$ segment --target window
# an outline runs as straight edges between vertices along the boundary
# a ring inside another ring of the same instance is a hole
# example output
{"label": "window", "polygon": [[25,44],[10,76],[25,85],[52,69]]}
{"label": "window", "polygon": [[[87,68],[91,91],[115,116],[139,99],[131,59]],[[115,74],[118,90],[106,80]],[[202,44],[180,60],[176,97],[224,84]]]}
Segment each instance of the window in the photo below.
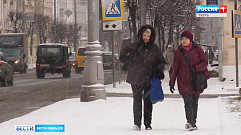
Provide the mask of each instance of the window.
{"label": "window", "polygon": [[87,50],[84,48],[79,48],[78,52],[78,56],[85,56],[84,52]]}
{"label": "window", "polygon": [[64,16],[64,8],[60,8],[60,16],[58,17],[63,18]]}
{"label": "window", "polygon": [[30,5],[31,5],[31,0],[27,0],[27,4]]}
{"label": "window", "polygon": [[40,51],[39,54],[41,57],[60,57],[61,55],[61,48],[60,47],[56,47],[42,46]]}
{"label": "window", "polygon": [[13,5],[13,0],[11,0],[10,3],[10,5]]}

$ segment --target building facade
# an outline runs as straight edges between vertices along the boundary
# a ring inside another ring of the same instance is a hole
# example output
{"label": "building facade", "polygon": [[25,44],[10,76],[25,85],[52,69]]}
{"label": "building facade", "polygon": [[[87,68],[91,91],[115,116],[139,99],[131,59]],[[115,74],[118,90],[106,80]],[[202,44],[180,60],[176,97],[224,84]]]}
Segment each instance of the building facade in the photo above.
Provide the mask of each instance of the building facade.
{"label": "building facade", "polygon": [[7,20],[9,20],[8,17],[8,13],[11,11],[16,11],[17,7],[17,1],[15,0],[0,0],[0,6],[1,4],[0,9],[0,29],[2,29],[2,32],[6,32],[10,30],[11,26],[12,27],[14,26]]}
{"label": "building facade", "polygon": [[[234,10],[234,5],[235,1],[228,0],[226,1],[227,0],[223,1],[222,2],[220,5],[227,5],[227,17],[223,18],[222,19],[222,39],[223,43],[222,50],[222,56],[223,70],[223,76],[229,80],[236,80],[236,65],[235,46],[235,38],[232,37],[232,10]],[[238,41],[238,66],[239,74],[238,72],[239,78],[240,81],[241,79],[241,65],[240,67],[241,61],[241,49],[240,44],[241,46],[241,41],[239,38]],[[237,9],[241,6],[241,2],[237,2]]]}

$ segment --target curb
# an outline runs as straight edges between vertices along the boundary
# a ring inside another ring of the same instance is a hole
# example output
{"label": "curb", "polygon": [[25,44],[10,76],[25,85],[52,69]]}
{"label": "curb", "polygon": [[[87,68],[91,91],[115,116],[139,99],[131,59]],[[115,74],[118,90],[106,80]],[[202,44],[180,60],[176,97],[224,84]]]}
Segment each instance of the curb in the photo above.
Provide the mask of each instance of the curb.
{"label": "curb", "polygon": [[[235,96],[240,96],[240,94],[202,94],[201,93],[200,98],[215,98],[220,97]],[[134,96],[130,93],[107,93],[107,97],[131,97]],[[164,94],[164,97],[167,98],[182,98],[182,96],[178,94]]]}

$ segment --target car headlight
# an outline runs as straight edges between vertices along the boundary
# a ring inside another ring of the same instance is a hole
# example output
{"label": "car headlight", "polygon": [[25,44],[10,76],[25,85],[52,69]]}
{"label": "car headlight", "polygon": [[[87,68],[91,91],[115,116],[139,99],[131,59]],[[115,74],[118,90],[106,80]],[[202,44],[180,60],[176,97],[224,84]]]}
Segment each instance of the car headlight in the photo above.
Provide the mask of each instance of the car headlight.
{"label": "car headlight", "polygon": [[13,63],[17,64],[21,61],[19,60],[17,60]]}

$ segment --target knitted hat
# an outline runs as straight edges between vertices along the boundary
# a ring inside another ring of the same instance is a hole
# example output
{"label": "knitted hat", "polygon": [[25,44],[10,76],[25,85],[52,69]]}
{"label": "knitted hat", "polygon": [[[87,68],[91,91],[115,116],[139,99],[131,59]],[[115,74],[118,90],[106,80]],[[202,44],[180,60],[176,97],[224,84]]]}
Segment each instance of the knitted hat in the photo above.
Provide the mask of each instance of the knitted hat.
{"label": "knitted hat", "polygon": [[182,32],[181,34],[181,38],[184,37],[188,37],[186,38],[190,39],[190,41],[193,41],[193,35],[190,31],[186,30]]}

